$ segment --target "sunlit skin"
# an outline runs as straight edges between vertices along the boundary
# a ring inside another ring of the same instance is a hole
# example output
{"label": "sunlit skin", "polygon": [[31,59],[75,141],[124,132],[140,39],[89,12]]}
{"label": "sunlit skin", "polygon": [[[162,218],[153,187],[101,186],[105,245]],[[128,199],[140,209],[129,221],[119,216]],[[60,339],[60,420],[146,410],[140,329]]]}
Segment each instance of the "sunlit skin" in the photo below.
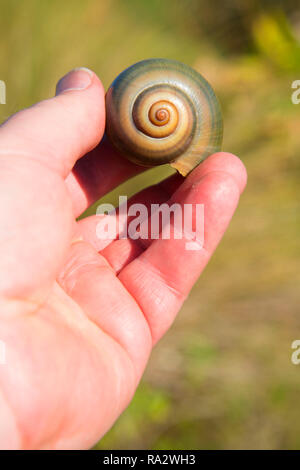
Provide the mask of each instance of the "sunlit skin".
{"label": "sunlit skin", "polygon": [[105,122],[104,90],[96,75],[80,69],[70,72],[58,83],[56,96],[17,113],[0,127],[0,215],[0,340],[6,343],[6,364],[0,364],[0,448],[88,449],[109,429],[131,400],[143,373],[153,346],[170,327],[193,285],[203,270],[227,228],[246,183],[246,171],[240,160],[230,153],[219,153],[211,156],[186,178],[176,175],[135,195],[132,202],[157,203],[201,203],[205,205],[205,242],[202,251],[186,251],[184,239],[157,240],[143,244],[129,239],[112,241],[104,250],[96,236],[97,215],[76,222],[76,218],[97,199],[142,169],[122,158],[106,143],[98,145],[103,135]]}

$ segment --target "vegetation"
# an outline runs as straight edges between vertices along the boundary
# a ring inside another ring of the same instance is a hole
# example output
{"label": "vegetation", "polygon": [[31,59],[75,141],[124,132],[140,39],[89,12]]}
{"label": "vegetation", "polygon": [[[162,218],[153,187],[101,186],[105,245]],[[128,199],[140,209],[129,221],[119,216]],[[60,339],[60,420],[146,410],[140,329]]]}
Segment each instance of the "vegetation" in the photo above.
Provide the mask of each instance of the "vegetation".
{"label": "vegetation", "polygon": [[[96,448],[140,448],[159,449],[206,448],[210,449],[243,448],[300,448],[299,368],[291,363],[291,342],[300,337],[299,289],[300,276],[299,255],[300,212],[299,207],[300,147],[300,105],[291,104],[292,82],[300,77],[300,17],[294,1],[237,1],[152,0],[94,0],[63,2],[56,0],[28,0],[24,2],[0,0],[0,77],[7,85],[7,105],[0,105],[1,122],[17,110],[53,94],[56,80],[74,66],[88,66],[99,74],[106,88],[119,72],[136,61],[155,56],[173,58],[194,66],[213,84],[223,106],[225,126],[224,149],[240,156],[249,171],[249,182],[233,221],[220,247],[195,287],[170,332],[156,347],[142,382],[131,405],[109,433],[102,440]],[[132,194],[140,188],[160,179],[171,171],[167,168],[159,168],[138,176],[104,198],[116,204],[118,194]]]}

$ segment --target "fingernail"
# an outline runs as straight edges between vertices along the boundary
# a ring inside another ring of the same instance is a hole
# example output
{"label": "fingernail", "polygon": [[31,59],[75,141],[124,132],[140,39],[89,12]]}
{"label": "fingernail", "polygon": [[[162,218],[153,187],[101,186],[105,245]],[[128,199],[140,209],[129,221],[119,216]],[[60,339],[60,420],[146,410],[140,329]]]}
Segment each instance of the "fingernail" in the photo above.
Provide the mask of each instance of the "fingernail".
{"label": "fingernail", "polygon": [[56,94],[68,91],[77,90],[83,90],[87,88],[91,84],[92,80],[93,72],[87,68],[83,67],[79,67],[74,69],[61,78],[57,84],[56,89]]}

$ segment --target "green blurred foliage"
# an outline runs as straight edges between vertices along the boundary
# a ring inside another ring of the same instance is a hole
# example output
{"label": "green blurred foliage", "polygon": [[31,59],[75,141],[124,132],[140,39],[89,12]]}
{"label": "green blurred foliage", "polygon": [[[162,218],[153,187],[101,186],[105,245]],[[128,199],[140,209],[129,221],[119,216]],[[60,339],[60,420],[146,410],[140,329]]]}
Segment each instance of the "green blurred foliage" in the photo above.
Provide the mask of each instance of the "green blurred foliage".
{"label": "green blurred foliage", "polygon": [[[7,105],[0,105],[1,122],[17,110],[53,94],[56,80],[74,66],[88,66],[99,74],[106,88],[119,72],[136,61],[149,57],[167,57],[180,60],[195,67],[213,84],[222,104],[225,124],[224,149],[239,155],[247,166],[249,182],[226,236],[189,297],[169,334],[156,346],[142,382],[131,404],[109,433],[98,443],[97,448],[142,448],[157,449],[206,448],[210,449],[243,448],[300,448],[299,368],[290,362],[292,340],[300,337],[299,284],[299,247],[300,107],[291,103],[291,82],[300,78],[299,59],[300,17],[296,1],[181,0],[94,0],[61,2],[57,0],[0,1],[0,78],[7,84]],[[168,166],[140,174],[104,198],[116,204],[119,194],[131,194],[170,173]]]}
{"label": "green blurred foliage", "polygon": [[280,69],[287,70],[295,70],[300,71],[300,47],[299,43],[293,35],[293,32],[287,19],[283,13],[279,11],[274,14],[265,14],[260,16],[253,24],[253,31],[255,42],[259,51],[271,60],[270,61]]}

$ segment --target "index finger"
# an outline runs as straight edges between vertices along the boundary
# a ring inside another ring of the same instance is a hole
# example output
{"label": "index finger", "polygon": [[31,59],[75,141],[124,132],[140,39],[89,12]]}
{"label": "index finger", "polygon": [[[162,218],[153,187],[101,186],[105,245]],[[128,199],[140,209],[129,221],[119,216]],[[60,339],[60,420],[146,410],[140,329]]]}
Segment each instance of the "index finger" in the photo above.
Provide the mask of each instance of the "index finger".
{"label": "index finger", "polygon": [[125,267],[119,274],[119,278],[140,306],[148,322],[154,343],[162,336],[172,323],[178,311],[193,285],[203,270],[221,239],[233,215],[246,182],[246,172],[245,168],[239,159],[233,155],[224,154],[226,165],[222,165],[222,153],[208,158],[205,162],[193,171],[173,195],[168,204],[178,203],[182,206],[186,204],[204,204],[204,245],[197,250],[188,251],[186,243],[190,241],[183,232],[182,238],[159,239],[152,242],[144,252]]}

